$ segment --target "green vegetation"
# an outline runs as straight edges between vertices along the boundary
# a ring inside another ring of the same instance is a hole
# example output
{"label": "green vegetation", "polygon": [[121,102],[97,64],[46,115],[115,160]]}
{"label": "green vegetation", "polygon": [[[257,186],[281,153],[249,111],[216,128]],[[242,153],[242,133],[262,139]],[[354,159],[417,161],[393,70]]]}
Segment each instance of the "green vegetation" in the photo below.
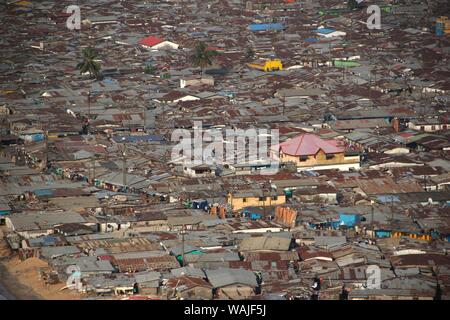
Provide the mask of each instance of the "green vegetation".
{"label": "green vegetation", "polygon": [[249,47],[245,52],[245,59],[246,61],[250,61],[254,59],[255,55],[255,53],[253,49]]}
{"label": "green vegetation", "polygon": [[347,8],[350,10],[353,10],[357,8],[358,6],[358,2],[355,0],[348,0],[347,4]]}
{"label": "green vegetation", "polygon": [[194,54],[191,57],[192,62],[195,67],[199,67],[201,69],[201,73],[203,74],[203,70],[208,66],[212,65],[214,59],[218,54],[218,52],[214,50],[208,50],[208,46],[203,42],[198,42],[194,50]]}
{"label": "green vegetation", "polygon": [[101,67],[99,63],[95,61],[98,56],[98,55],[94,48],[90,47],[86,48],[82,51],[83,61],[78,64],[76,68],[80,70],[80,74],[85,74],[83,73],[89,72],[90,77],[92,77],[99,78],[100,74]]}
{"label": "green vegetation", "polygon": [[157,70],[156,67],[152,66],[147,66],[144,68],[144,72],[145,74],[149,74],[153,75],[155,74]]}

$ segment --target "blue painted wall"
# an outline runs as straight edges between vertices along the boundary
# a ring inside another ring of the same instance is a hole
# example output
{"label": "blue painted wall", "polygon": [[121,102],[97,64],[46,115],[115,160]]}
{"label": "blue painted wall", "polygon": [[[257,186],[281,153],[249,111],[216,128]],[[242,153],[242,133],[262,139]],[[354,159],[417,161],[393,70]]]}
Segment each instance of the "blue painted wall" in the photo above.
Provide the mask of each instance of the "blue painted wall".
{"label": "blue painted wall", "polygon": [[360,215],[358,214],[350,214],[341,213],[339,216],[340,224],[343,225],[350,227],[354,227],[359,221],[360,223]]}

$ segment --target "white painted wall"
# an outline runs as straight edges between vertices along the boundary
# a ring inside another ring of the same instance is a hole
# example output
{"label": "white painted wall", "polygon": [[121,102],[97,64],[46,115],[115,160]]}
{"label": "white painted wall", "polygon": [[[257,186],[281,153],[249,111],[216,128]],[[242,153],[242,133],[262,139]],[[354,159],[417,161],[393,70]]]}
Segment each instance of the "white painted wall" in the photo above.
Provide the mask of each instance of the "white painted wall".
{"label": "white painted wall", "polygon": [[298,167],[296,172],[300,172],[308,170],[312,170],[317,171],[329,169],[337,169],[341,171],[348,171],[351,169],[359,170],[360,168],[360,163],[353,163],[349,164],[343,164],[323,165],[319,166],[303,167]]}

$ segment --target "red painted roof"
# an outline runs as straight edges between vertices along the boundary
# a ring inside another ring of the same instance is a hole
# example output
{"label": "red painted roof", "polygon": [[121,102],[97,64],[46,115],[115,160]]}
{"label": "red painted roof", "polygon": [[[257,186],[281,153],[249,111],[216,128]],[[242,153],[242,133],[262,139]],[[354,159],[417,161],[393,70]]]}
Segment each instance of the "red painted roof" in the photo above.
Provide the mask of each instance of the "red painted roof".
{"label": "red painted roof", "polygon": [[408,138],[415,135],[416,134],[412,133],[404,132],[406,133],[401,133],[399,134],[401,137]]}
{"label": "red painted roof", "polygon": [[152,47],[164,41],[164,40],[153,36],[149,36],[149,37],[143,39],[139,41],[139,44],[147,46]]}
{"label": "red painted roof", "polygon": [[332,140],[328,140],[322,139],[316,135],[312,134],[302,134],[279,144],[280,148],[283,153],[294,156],[309,155],[314,155],[321,149],[326,153],[339,153],[344,152],[344,148],[338,147],[337,145],[340,141]]}
{"label": "red painted roof", "polygon": [[206,50],[213,51],[225,51],[223,50],[225,49],[221,48],[214,46],[208,46]]}

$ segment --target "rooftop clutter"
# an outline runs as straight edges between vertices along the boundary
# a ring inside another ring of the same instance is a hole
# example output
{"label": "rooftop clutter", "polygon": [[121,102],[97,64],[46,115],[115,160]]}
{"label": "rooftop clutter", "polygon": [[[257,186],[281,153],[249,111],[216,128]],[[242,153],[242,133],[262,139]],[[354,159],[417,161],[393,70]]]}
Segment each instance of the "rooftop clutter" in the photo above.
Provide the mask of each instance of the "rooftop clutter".
{"label": "rooftop clutter", "polygon": [[[368,30],[366,8],[348,10],[345,3],[254,0],[238,7],[234,1],[185,1],[181,4],[164,1],[99,1],[80,3],[83,23],[79,32],[67,29],[64,3],[50,1],[10,3],[0,14],[5,26],[1,36],[0,91],[0,194],[1,253],[11,257],[6,266],[24,283],[44,297],[177,299],[240,299],[244,298],[321,299],[448,299],[449,185],[449,44],[439,7],[406,1],[382,5],[382,30]],[[262,174],[268,163],[260,161],[240,163],[230,161],[189,167],[182,158],[172,159],[172,134],[177,128],[193,132],[199,120],[205,132],[252,129],[278,130],[279,142],[270,151],[280,160],[277,172]],[[86,47],[96,50],[92,60],[101,67],[97,77],[77,69]],[[82,287],[67,286],[67,267],[79,265]],[[367,287],[373,264],[380,268],[380,288]],[[348,294],[341,295],[344,284]]]}

